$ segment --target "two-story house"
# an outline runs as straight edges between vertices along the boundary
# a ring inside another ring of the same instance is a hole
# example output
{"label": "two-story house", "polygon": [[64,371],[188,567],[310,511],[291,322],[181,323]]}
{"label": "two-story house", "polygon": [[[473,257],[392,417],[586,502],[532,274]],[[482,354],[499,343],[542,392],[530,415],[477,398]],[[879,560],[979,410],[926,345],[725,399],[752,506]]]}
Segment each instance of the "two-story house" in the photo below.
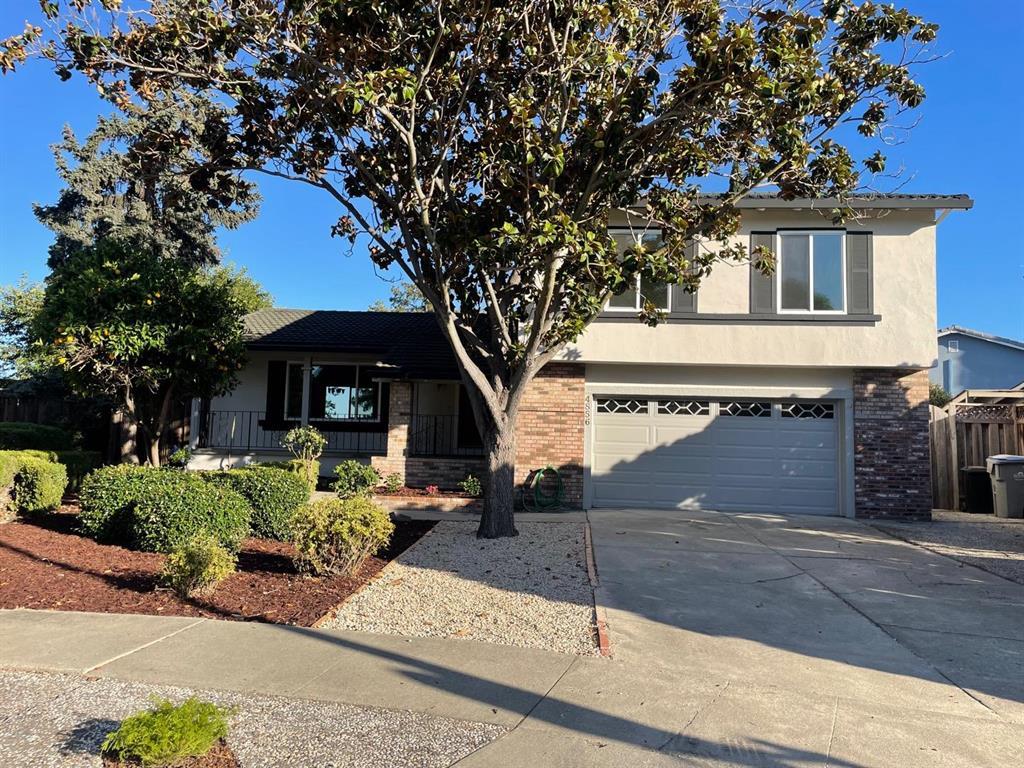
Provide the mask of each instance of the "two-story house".
{"label": "two-story house", "polygon": [[[740,243],[771,248],[778,258],[775,274],[766,277],[748,264],[719,264],[693,295],[673,286],[641,286],[614,298],[581,338],[541,371],[525,397],[518,425],[517,476],[550,465],[560,469],[568,502],[586,507],[658,507],[857,516],[928,517],[931,509],[928,430],[928,370],[935,364],[935,230],[945,213],[972,207],[966,196],[890,195],[853,200],[857,215],[840,227],[828,215],[836,201],[752,196],[743,200]],[[194,406],[193,467],[229,466],[279,455],[283,431],[296,424],[314,424],[329,437],[325,466],[353,455],[405,478],[408,484],[452,486],[469,472],[482,472],[480,444],[452,357],[432,315],[270,309],[248,317],[250,361],[235,392]],[[667,318],[655,328],[644,326],[636,318],[641,295],[663,307]],[[626,218],[613,222],[613,233],[625,242],[634,235]]]}
{"label": "two-story house", "polygon": [[967,389],[1008,389],[1024,383],[1024,342],[954,325],[938,330],[938,362],[931,372],[931,382],[940,385],[953,396]]}

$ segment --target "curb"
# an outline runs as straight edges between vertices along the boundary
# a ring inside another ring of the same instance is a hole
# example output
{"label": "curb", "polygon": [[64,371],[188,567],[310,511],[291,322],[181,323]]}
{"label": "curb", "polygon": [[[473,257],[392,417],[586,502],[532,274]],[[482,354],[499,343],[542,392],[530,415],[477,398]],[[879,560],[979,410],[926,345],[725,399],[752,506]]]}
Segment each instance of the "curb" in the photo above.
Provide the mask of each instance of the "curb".
{"label": "curb", "polygon": [[610,640],[607,625],[607,617],[605,609],[597,600],[597,592],[600,587],[600,583],[592,543],[591,523],[587,522],[584,527],[584,543],[588,576],[594,595],[595,622],[598,638],[598,645],[600,656],[610,658],[612,655],[610,645]]}

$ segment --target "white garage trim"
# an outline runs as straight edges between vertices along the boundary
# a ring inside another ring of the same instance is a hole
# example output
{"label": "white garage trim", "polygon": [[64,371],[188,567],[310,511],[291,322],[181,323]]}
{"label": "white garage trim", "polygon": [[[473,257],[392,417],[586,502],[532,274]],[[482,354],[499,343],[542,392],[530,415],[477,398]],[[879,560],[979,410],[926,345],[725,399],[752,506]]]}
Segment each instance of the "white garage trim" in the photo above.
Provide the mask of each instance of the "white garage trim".
{"label": "white garage trim", "polygon": [[[594,463],[596,434],[595,423],[595,397],[629,394],[650,398],[661,396],[678,397],[683,396],[702,397],[713,400],[734,399],[740,400],[761,399],[793,401],[824,400],[834,404],[836,459],[836,513],[853,518],[854,510],[852,414],[854,409],[852,387],[835,387],[835,371],[829,371],[823,378],[833,386],[807,386],[807,372],[803,371],[799,377],[804,385],[794,387],[780,386],[773,381],[774,386],[740,386],[716,387],[707,383],[670,386],[663,384],[652,385],[640,383],[614,383],[605,382],[588,384],[585,405],[584,474],[584,507],[591,508],[594,503],[594,480],[592,469]],[[778,380],[778,369],[763,377],[769,381]],[[750,370],[750,379],[756,379],[757,371]]]}

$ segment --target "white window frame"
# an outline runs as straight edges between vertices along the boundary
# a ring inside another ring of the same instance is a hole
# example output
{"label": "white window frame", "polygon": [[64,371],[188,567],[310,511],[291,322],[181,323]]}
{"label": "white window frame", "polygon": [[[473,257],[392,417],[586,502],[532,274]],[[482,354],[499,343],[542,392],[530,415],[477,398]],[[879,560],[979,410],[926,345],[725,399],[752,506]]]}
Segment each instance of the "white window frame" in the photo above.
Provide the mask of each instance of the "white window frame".
{"label": "white window frame", "polygon": [[[793,230],[777,231],[775,235],[775,250],[777,261],[775,274],[776,312],[780,314],[806,314],[843,315],[847,314],[848,300],[847,294],[846,229],[819,229],[817,230]],[[841,260],[840,274],[841,280],[842,310],[822,310],[814,309],[814,235],[828,235],[826,234],[839,235]],[[793,236],[808,236],[809,274],[809,282],[808,309],[784,309],[782,305],[782,267],[783,261],[782,238]]]}
{"label": "white window frame", "polygon": [[[284,420],[289,421],[302,420],[302,412],[306,397],[305,386],[305,361],[297,360],[287,360],[286,365],[285,387],[284,398]],[[288,411],[290,400],[290,393],[291,383],[290,368],[294,365],[298,365],[303,368],[302,386],[303,390],[300,400],[300,413],[295,415],[290,414]]]}
{"label": "white window frame", "polygon": [[[606,300],[604,311],[612,313],[636,313],[641,311],[641,276],[637,275],[635,284],[636,300],[633,307],[615,307],[611,305],[611,296]],[[650,230],[644,229],[642,230],[624,226],[613,226],[608,228],[609,233],[613,236],[617,233],[627,233],[633,236],[634,242],[637,242],[637,233],[641,236],[652,233],[660,233],[661,229]],[[669,283],[667,293],[668,307],[658,307],[659,312],[672,312],[673,286]]]}
{"label": "white window frame", "polygon": [[947,348],[947,352],[959,352],[959,340],[955,339],[949,339],[946,344]]}
{"label": "white window frame", "polygon": [[[382,414],[383,388],[378,381],[378,387],[376,409],[376,417],[372,419],[348,418],[331,418],[324,416],[314,416],[310,413],[308,418],[311,422],[354,423],[372,424],[381,422]],[[312,361],[310,365],[310,390],[308,394],[311,403],[312,388],[313,384],[312,377],[312,368],[317,367],[331,366],[339,367],[343,366],[356,368],[356,376],[355,380],[358,387],[361,370],[367,366],[361,364],[333,361]]]}

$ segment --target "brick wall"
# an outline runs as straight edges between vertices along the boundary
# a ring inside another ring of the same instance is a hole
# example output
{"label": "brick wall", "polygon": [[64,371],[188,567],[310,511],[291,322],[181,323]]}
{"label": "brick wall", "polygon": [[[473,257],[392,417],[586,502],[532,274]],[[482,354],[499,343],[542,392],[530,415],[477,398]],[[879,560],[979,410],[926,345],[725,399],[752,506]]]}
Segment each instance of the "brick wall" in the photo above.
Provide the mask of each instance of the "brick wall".
{"label": "brick wall", "polygon": [[[530,384],[521,404],[517,430],[516,483],[521,485],[531,471],[551,465],[558,469],[563,480],[566,504],[578,507],[582,502],[584,426],[584,366],[579,364],[555,363],[545,367]],[[371,463],[384,476],[393,472],[401,475],[407,485],[414,487],[436,484],[443,488],[452,489],[468,474],[483,475],[486,463],[480,458],[410,457],[406,455],[412,404],[412,384],[405,382],[394,382],[390,388],[387,456],[372,456]]]}
{"label": "brick wall", "polygon": [[854,372],[855,509],[858,517],[883,517],[929,519],[932,507],[930,473],[929,422],[928,404],[929,388],[928,372],[884,369],[859,369]]}
{"label": "brick wall", "polygon": [[571,506],[581,506],[583,491],[583,448],[584,444],[585,368],[582,364],[550,363],[539,372],[524,395],[520,408],[517,433],[516,484],[524,482],[530,472],[550,465],[558,469],[563,482],[566,503]]}

